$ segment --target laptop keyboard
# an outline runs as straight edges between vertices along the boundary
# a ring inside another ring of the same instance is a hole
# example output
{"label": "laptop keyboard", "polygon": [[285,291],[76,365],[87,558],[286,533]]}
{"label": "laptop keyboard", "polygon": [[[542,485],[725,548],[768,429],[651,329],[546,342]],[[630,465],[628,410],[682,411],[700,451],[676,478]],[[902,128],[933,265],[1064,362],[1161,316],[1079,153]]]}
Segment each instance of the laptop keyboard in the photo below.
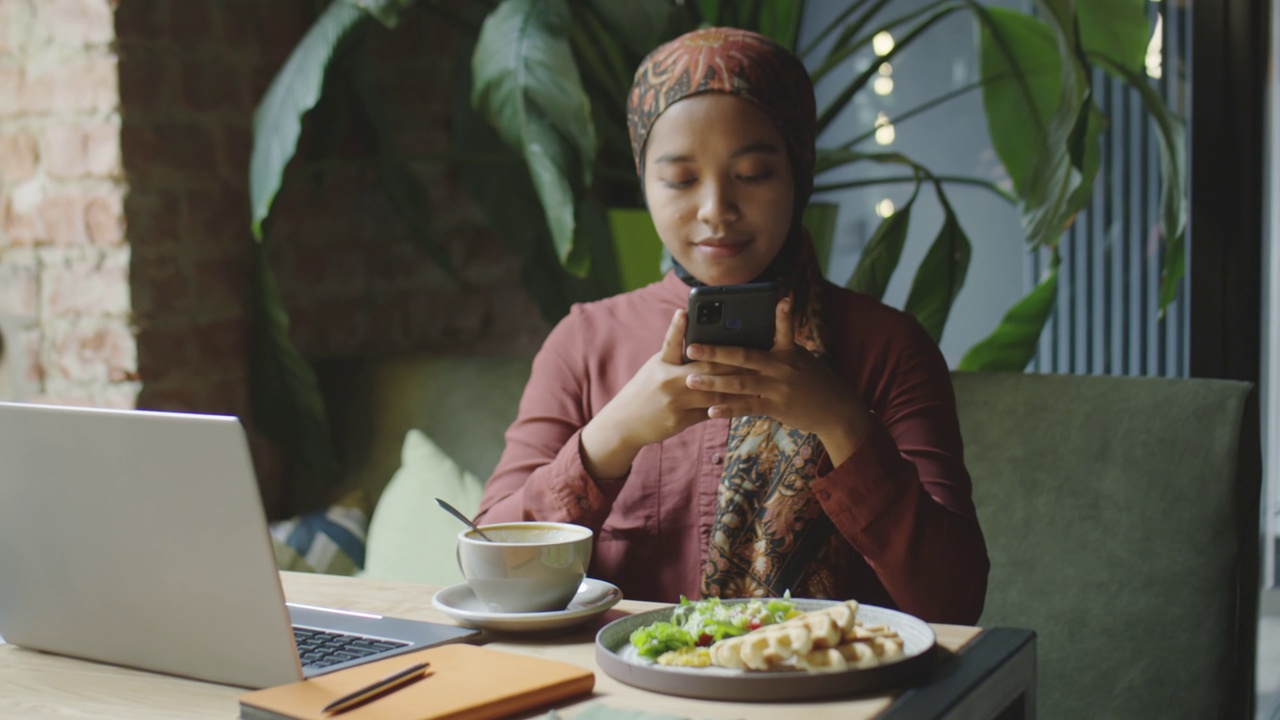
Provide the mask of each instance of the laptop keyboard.
{"label": "laptop keyboard", "polygon": [[335,632],[294,627],[295,640],[303,668],[321,668],[352,660],[366,657],[403,647],[409,643]]}

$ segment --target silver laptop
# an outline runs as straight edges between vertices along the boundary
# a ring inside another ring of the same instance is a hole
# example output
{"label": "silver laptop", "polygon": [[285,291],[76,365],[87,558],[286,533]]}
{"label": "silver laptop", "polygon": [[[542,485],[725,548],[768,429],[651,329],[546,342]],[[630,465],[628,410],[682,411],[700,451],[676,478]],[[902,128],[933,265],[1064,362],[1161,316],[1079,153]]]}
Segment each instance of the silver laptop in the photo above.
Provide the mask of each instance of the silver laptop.
{"label": "silver laptop", "polygon": [[6,642],[33,649],[245,687],[264,687],[478,634],[473,629],[285,603],[244,430],[236,417],[0,403],[0,635]]}

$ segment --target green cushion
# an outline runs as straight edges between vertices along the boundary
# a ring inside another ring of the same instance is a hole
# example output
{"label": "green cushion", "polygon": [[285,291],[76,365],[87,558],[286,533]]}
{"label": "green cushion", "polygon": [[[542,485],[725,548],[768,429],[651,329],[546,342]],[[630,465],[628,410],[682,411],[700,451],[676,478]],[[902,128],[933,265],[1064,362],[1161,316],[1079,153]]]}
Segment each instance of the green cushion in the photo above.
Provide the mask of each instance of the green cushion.
{"label": "green cushion", "polygon": [[516,416],[518,403],[529,375],[531,360],[517,357],[465,357],[419,353],[381,360],[368,369],[365,416],[361,432],[369,436],[363,463],[359,463],[361,482],[377,499],[370,523],[363,577],[443,585],[462,581],[455,557],[456,533],[463,526],[440,509],[433,499],[441,497],[469,515],[476,514],[484,486],[504,447],[504,433]]}
{"label": "green cushion", "polygon": [[457,532],[465,527],[436,504],[435,498],[444,499],[469,516],[475,516],[483,491],[483,481],[463,470],[429,438],[416,428],[406,433],[401,466],[386,487],[370,521],[363,577],[441,585],[450,585],[462,581],[455,554]]}
{"label": "green cushion", "polygon": [[[954,380],[968,466],[992,564],[983,624],[1028,627],[1038,632],[1039,681],[1038,702],[1042,718],[1221,718],[1245,716],[1252,688],[1257,582],[1258,476],[1248,461],[1240,467],[1242,426],[1250,384],[1215,380],[955,373]],[[1255,434],[1244,451],[1257,453]]]}

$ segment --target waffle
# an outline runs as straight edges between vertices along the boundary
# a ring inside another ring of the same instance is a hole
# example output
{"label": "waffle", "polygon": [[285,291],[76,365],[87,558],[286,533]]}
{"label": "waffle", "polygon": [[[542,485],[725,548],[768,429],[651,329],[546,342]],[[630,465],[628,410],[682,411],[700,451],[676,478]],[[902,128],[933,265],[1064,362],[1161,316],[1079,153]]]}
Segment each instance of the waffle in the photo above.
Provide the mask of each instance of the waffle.
{"label": "waffle", "polygon": [[851,600],[836,605],[803,614],[778,624],[765,626],[744,635],[720,641],[711,647],[711,663],[716,666],[747,670],[767,670],[798,669],[814,672],[826,672],[873,666],[900,657],[903,653],[903,641],[896,631],[884,625],[865,625],[856,619],[858,602]]}

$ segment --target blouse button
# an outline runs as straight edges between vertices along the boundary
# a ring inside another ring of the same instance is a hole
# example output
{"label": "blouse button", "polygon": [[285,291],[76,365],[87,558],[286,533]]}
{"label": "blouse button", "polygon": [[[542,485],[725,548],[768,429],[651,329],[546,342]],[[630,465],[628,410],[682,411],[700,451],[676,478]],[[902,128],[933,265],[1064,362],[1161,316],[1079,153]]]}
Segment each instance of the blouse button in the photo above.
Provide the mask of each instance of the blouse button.
{"label": "blouse button", "polygon": [[590,502],[588,498],[584,496],[578,497],[578,502],[579,506],[583,509],[590,509]]}
{"label": "blouse button", "polygon": [[712,454],[711,458],[712,464],[719,465],[723,462],[723,458],[721,454],[717,452]]}
{"label": "blouse button", "polygon": [[830,499],[830,493],[824,490],[817,493],[818,498],[822,501],[826,501]]}

